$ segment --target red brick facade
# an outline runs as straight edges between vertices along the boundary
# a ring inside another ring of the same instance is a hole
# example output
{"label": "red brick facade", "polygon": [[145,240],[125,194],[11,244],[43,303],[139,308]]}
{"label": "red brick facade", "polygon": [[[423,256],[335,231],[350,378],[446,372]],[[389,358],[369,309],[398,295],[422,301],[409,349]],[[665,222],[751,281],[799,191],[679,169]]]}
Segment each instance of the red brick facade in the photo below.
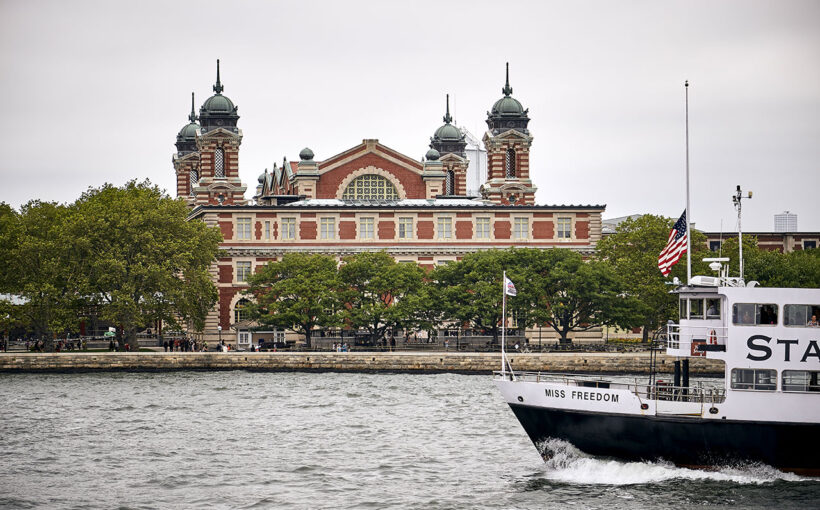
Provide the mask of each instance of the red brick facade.
{"label": "red brick facade", "polygon": [[417,235],[419,239],[434,239],[434,223],[431,221],[418,221],[417,228]]}
{"label": "red brick facade", "polygon": [[[402,262],[416,262],[425,269],[460,259],[466,254],[479,249],[527,246],[535,248],[566,247],[591,255],[601,235],[601,214],[605,206],[535,206],[535,188],[530,177],[530,154],[533,138],[520,119],[497,121],[482,139],[487,151],[487,178],[481,189],[482,198],[467,197],[467,176],[472,167],[466,156],[470,152],[444,145],[428,152],[421,162],[370,139],[325,160],[315,160],[311,150],[302,150],[298,162],[285,161],[261,175],[251,206],[245,198],[246,186],[239,180],[239,149],[244,135],[234,124],[214,124],[211,118],[207,132],[196,131],[196,151],[189,145],[173,157],[178,194],[194,207],[192,217],[218,227],[224,239],[221,246],[226,254],[212,269],[218,288],[218,305],[206,322],[207,338],[212,340],[218,324],[225,336],[234,326],[234,310],[246,287],[244,277],[289,253],[330,253],[338,258],[366,250],[384,250]],[[197,170],[198,180],[191,189],[191,170]],[[347,188],[353,201],[339,202]],[[512,172],[506,157],[515,154]],[[524,108],[518,113],[528,122]],[[382,196],[371,196],[375,188]],[[222,171],[215,171],[221,159]]]}

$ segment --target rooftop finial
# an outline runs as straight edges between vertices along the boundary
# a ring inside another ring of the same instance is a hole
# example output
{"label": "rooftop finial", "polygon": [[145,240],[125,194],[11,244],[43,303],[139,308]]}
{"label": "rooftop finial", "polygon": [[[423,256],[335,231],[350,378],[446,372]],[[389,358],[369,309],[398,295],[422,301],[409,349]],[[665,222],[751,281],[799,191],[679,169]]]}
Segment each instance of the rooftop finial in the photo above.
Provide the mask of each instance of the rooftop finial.
{"label": "rooftop finial", "polygon": [[447,94],[446,97],[446,114],[443,118],[443,121],[447,124],[449,124],[452,120],[452,118],[449,111],[449,94]]}
{"label": "rooftop finial", "polygon": [[506,66],[506,82],[505,86],[502,90],[502,93],[507,97],[508,97],[512,94],[513,90],[510,86],[509,81],[509,64],[507,61]]}
{"label": "rooftop finial", "polygon": [[224,88],[221,83],[220,78],[220,62],[218,58],[217,60],[217,76],[216,83],[213,87],[214,92],[217,94],[221,94],[221,93],[224,89]]}
{"label": "rooftop finial", "polygon": [[195,113],[194,98],[194,92],[192,92],[192,103],[191,112],[188,117],[191,123],[192,123],[196,122],[197,118]]}

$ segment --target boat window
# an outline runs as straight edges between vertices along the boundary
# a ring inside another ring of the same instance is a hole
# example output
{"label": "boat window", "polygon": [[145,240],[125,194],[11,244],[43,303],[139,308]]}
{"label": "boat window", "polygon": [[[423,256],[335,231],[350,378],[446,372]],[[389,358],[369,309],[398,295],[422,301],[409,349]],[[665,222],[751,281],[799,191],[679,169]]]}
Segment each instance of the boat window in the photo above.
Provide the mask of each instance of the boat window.
{"label": "boat window", "polygon": [[706,319],[721,319],[721,307],[719,299],[706,299]]}
{"label": "boat window", "polygon": [[784,370],[782,374],[782,389],[785,393],[789,391],[796,392],[820,392],[820,371],[810,371]]}
{"label": "boat window", "polygon": [[690,299],[690,319],[703,319],[704,317],[703,303],[703,299]]}
{"label": "boat window", "polygon": [[731,389],[767,391],[774,391],[776,388],[776,383],[777,375],[776,370],[764,369],[732,369],[731,374]]}
{"label": "boat window", "polygon": [[687,307],[688,305],[688,300],[684,298],[681,298],[679,302],[680,303],[679,312],[679,317],[684,320],[688,318],[688,311]]}
{"label": "boat window", "polygon": [[788,326],[811,327],[820,327],[820,305],[801,305],[787,304],[784,308],[784,325]]}
{"label": "boat window", "polygon": [[733,324],[738,325],[777,325],[778,308],[776,304],[737,303],[733,305]]}

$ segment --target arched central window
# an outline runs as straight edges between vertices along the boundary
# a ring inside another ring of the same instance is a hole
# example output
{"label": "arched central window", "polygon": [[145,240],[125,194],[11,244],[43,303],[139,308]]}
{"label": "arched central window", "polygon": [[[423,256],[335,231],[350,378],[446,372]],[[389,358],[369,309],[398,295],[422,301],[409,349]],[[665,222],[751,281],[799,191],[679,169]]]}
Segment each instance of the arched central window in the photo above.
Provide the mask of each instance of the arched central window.
{"label": "arched central window", "polygon": [[246,299],[240,299],[236,304],[234,308],[234,322],[239,323],[248,319],[249,319],[249,314],[246,308],[250,302]]}
{"label": "arched central window", "polygon": [[214,155],[214,176],[217,178],[225,178],[224,161],[225,157],[223,148],[217,148]]}
{"label": "arched central window", "polygon": [[342,197],[343,200],[396,200],[399,198],[395,187],[388,179],[382,176],[374,174],[367,174],[356,178],[350,183],[344,191]]}
{"label": "arched central window", "polygon": [[445,185],[445,195],[451,196],[455,194],[455,173],[451,170],[447,171]]}
{"label": "arched central window", "polygon": [[506,152],[506,178],[512,178],[516,177],[516,157],[514,149],[508,149]]}

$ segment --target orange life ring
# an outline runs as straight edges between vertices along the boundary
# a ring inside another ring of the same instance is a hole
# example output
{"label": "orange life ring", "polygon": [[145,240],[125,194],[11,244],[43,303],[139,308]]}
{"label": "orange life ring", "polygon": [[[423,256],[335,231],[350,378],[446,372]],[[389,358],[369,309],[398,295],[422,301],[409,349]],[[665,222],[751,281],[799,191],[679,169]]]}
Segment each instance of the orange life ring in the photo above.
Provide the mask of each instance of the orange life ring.
{"label": "orange life ring", "polygon": [[708,343],[712,345],[716,345],[717,343],[717,339],[716,332],[714,329],[710,331],[708,338]]}

